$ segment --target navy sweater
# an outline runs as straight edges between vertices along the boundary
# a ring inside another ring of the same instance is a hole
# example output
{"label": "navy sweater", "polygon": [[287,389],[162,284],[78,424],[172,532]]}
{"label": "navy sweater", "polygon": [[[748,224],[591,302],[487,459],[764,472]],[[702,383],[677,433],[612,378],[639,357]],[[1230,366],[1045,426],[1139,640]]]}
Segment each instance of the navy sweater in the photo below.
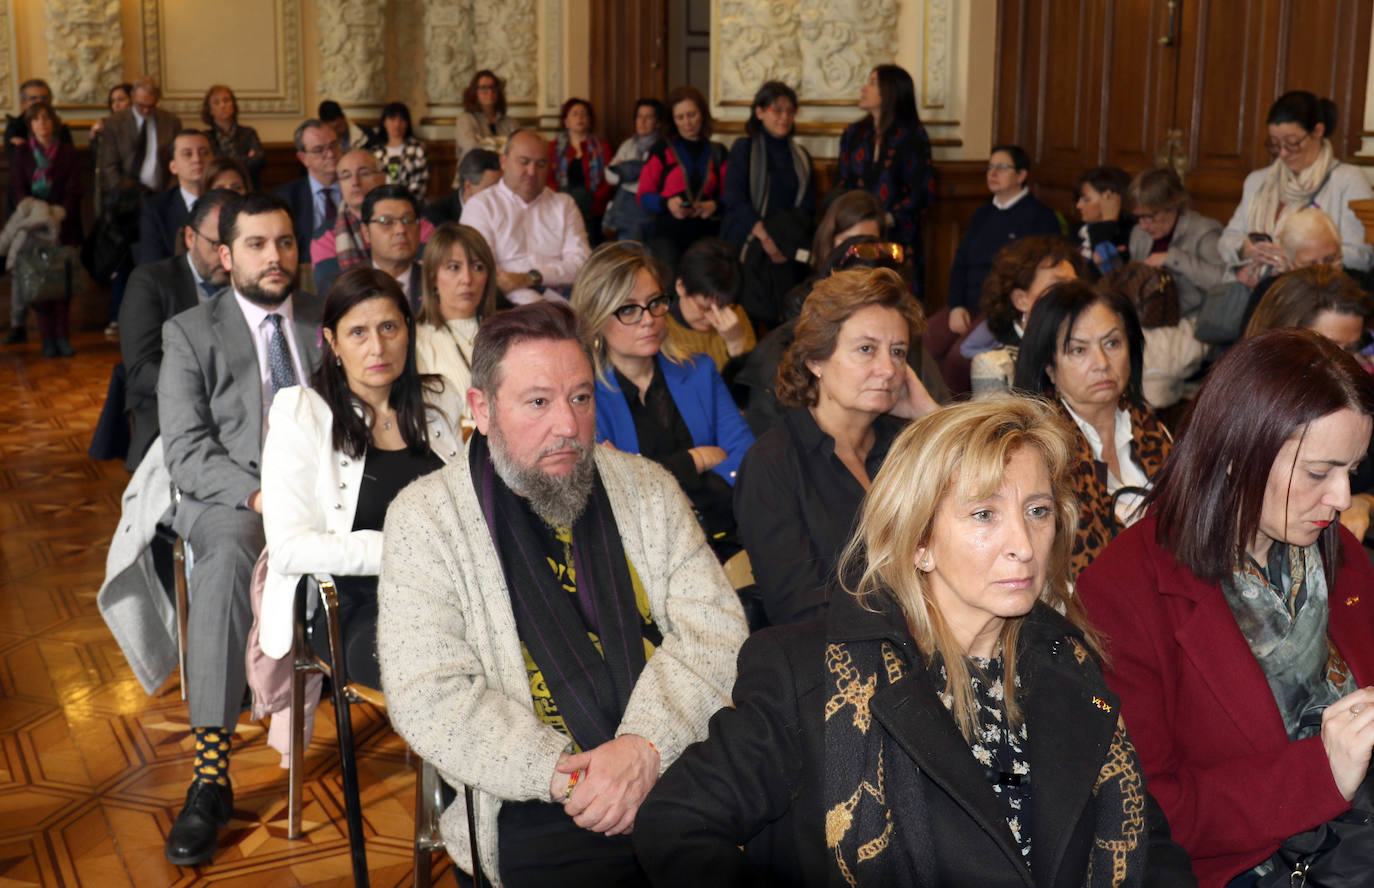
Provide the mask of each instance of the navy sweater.
{"label": "navy sweater", "polygon": [[957,249],[950,279],[948,307],[965,307],[973,316],[978,313],[982,284],[998,251],[1009,242],[1025,236],[1062,234],[1057,214],[1029,193],[1008,209],[999,211],[990,199],[975,212],[966,235]]}

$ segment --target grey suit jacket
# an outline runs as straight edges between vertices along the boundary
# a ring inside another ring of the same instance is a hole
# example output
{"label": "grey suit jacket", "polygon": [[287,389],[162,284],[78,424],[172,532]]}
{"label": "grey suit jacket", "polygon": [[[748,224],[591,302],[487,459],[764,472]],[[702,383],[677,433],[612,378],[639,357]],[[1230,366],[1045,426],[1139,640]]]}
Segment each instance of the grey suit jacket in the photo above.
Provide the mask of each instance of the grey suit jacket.
{"label": "grey suit jacket", "polygon": [[199,301],[196,282],[185,256],[177,256],[140,266],[130,275],[119,311],[120,349],[127,376],[125,408],[132,413],[132,429],[127,468],[133,472],[159,432],[157,388],[163,353],[162,333],[165,322],[181,312],[195,307]]}
{"label": "grey suit jacket", "polygon": [[[173,505],[172,528],[185,537],[209,504],[236,507],[260,488],[260,461],[262,438],[262,385],[259,366],[249,327],[231,290],[226,288],[212,299],[167,321],[163,328],[163,359],[158,381],[158,413],[169,476],[182,493],[181,500]],[[321,310],[317,300],[296,292],[293,297],[293,336],[307,374],[317,365],[321,356],[316,334]]]}
{"label": "grey suit jacket", "polygon": [[[1222,225],[1215,220],[1189,209],[1182,209],[1179,214],[1163,267],[1172,273],[1178,290],[1181,315],[1192,318],[1199,312],[1206,291],[1220,282],[1226,268],[1218,250],[1218,242],[1222,233]],[[1144,261],[1150,254],[1154,240],[1137,224],[1129,235],[1129,253],[1132,261]]]}
{"label": "grey suit jacket", "polygon": [[[103,188],[113,190],[124,177],[137,179],[142,158],[133,158],[138,132],[138,121],[130,107],[113,115],[107,121],[101,140],[99,163]],[[178,116],[159,108],[154,111],[157,133],[158,162],[157,167],[158,181],[154,191],[161,191],[167,186],[170,175],[167,164],[170,159],[170,144],[183,127]]]}

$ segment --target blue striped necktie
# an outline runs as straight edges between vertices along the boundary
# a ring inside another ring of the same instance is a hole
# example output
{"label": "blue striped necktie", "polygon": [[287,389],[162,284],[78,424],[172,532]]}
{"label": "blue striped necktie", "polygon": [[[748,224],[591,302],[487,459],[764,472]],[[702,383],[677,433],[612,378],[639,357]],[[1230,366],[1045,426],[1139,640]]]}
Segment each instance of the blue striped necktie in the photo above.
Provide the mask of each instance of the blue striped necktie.
{"label": "blue striped necktie", "polygon": [[280,388],[297,385],[297,380],[288,345],[282,327],[283,315],[273,313],[268,315],[274,328],[269,341],[268,360],[270,374],[271,392],[274,397]]}

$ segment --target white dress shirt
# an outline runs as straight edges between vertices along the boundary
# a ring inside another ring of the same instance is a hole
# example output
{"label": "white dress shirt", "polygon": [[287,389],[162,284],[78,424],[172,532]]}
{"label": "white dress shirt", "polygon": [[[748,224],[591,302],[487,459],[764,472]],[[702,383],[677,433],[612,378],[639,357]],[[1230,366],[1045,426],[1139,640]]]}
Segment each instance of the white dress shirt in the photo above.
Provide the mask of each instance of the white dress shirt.
{"label": "white dress shirt", "polygon": [[[1109,495],[1123,486],[1148,488],[1151,483],[1143,468],[1134,458],[1130,450],[1133,436],[1129,411],[1119,408],[1115,412],[1114,444],[1121,477],[1117,478],[1108,470],[1107,487]],[[1072,407],[1061,399],[1065,408],[1089,444],[1094,460],[1103,462],[1103,443],[1095,428],[1075,412]],[[1133,523],[1142,515],[1137,510],[1144,498],[1138,495],[1124,495],[1117,500],[1116,517],[1123,527]]]}
{"label": "white dress shirt", "polygon": [[157,141],[158,134],[155,115],[143,116],[134,108],[133,115],[137,123],[146,128],[146,150],[139,167],[138,177],[140,182],[150,189],[156,189],[159,180]]}
{"label": "white dress shirt", "polygon": [[179,187],[180,193],[188,213],[193,210],[194,206],[198,199],[198,196],[188,192],[185,188]]}
{"label": "white dress shirt", "polygon": [[282,329],[287,342],[298,385],[307,386],[308,380],[301,359],[300,349],[294,339],[293,304],[290,296],[276,309],[269,310],[250,301],[234,288],[233,294],[248,324],[256,352],[262,388],[262,429],[265,437],[272,400],[271,376],[269,362],[270,341],[276,325],[268,319],[270,314],[280,314],[284,319]]}
{"label": "white dress shirt", "polygon": [[995,208],[999,210],[1007,210],[1025,198],[1029,193],[1029,189],[1024,186],[1019,192],[1004,203],[1000,201],[995,195],[991,200]]}
{"label": "white dress shirt", "polygon": [[[565,294],[590,253],[584,222],[575,202],[569,195],[544,188],[534,200],[527,203],[501,180],[496,185],[477,194],[463,204],[461,222],[478,230],[492,249],[498,268],[503,271],[522,275],[535,268],[542,274],[544,287]],[[524,289],[505,294],[514,304],[524,304],[541,298],[536,291]]]}

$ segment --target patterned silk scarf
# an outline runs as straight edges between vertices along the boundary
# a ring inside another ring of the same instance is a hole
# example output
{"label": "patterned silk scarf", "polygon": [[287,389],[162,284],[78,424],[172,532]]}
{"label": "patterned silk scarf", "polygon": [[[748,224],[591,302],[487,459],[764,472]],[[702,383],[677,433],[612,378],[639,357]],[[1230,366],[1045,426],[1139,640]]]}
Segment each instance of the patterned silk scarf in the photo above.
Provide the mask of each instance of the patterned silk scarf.
{"label": "patterned silk scarf", "polygon": [[1295,174],[1279,158],[1272,163],[1261,185],[1253,195],[1247,213],[1247,230],[1267,233],[1277,238],[1288,216],[1313,204],[1317,194],[1327,181],[1332,168],[1338,164],[1330,142],[1324,139],[1316,160],[1307,169]]}
{"label": "patterned silk scarf", "polygon": [[52,139],[46,147],[39,145],[36,139],[31,137],[29,141],[33,154],[35,168],[30,189],[32,196],[46,201],[52,193],[51,169],[58,149],[58,142],[56,138]]}
{"label": "patterned silk scarf", "polygon": [[344,205],[337,214],[334,225],[336,255],[341,271],[366,263],[370,254],[370,245],[366,227],[358,216],[348,207]]}
{"label": "patterned silk scarf", "polygon": [[[585,139],[582,148],[583,155],[587,160],[586,188],[594,193],[604,180],[604,159],[601,143],[594,135],[589,134]],[[570,150],[571,142],[566,130],[558,134],[555,151],[557,159],[556,180],[561,191],[566,189],[568,182],[568,166],[570,162],[581,162],[581,158],[573,157]]]}

